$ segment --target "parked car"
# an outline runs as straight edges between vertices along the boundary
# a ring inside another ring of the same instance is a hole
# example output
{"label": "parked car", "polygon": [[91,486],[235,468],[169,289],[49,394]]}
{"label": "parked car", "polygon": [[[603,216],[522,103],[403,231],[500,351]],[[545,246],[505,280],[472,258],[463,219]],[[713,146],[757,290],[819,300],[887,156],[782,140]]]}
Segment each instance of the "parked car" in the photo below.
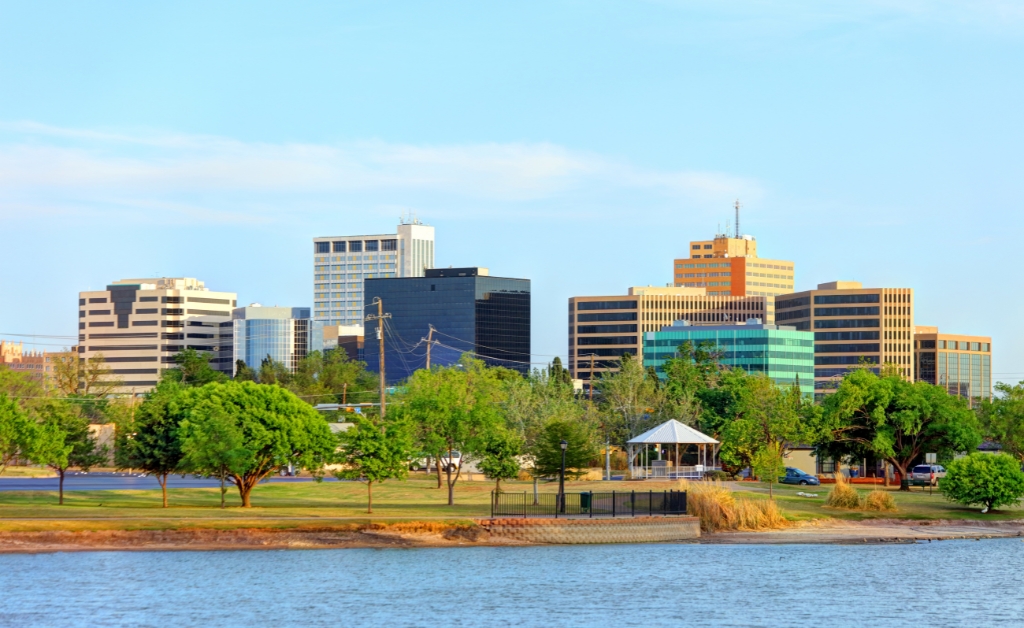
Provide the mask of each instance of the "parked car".
{"label": "parked car", "polygon": [[820,482],[818,478],[799,469],[790,467],[786,467],[786,474],[778,480],[781,483],[799,485],[819,485]]}
{"label": "parked car", "polygon": [[457,472],[462,462],[462,457],[460,451],[452,451],[450,457],[447,455],[442,456],[440,460],[442,471],[451,471],[452,473]]}
{"label": "parked car", "polygon": [[925,485],[936,486],[939,479],[945,477],[946,473],[945,468],[940,465],[934,464],[916,465],[909,475],[909,483],[913,485]]}

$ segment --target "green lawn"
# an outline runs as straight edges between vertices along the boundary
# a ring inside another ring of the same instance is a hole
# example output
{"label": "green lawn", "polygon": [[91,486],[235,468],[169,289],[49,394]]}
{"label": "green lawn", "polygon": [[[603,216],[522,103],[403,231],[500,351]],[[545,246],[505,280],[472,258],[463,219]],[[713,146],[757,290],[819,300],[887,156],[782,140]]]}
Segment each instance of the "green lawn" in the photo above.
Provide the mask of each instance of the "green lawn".
{"label": "green lawn", "polygon": [[[956,519],[1003,520],[1024,518],[1024,507],[1011,508],[1005,507],[992,514],[982,514],[979,507],[965,507],[947,501],[936,488],[930,496],[927,488],[913,488],[911,492],[899,492],[896,487],[888,489],[894,497],[898,508],[897,512],[851,511],[824,507],[824,502],[832,485],[812,486],[796,486],[775,484],[774,489],[775,496],[787,517],[794,520],[808,520],[826,518],[857,520],[880,518],[921,519]],[[742,483],[741,489],[735,492],[736,497],[766,497],[767,484],[749,483],[751,490],[741,490],[747,487],[747,483]],[[853,486],[865,496],[873,487]],[[798,492],[817,494],[814,498],[799,497]]]}
{"label": "green lawn", "polygon": [[[58,506],[56,492],[0,492],[0,531],[270,527],[291,528],[361,526],[373,521],[465,521],[489,516],[489,496],[494,483],[461,481],[456,486],[455,506],[448,507],[446,489],[436,489],[436,480],[417,475],[408,481],[384,483],[374,487],[374,515],[366,514],[366,485],[352,482],[296,483],[265,483],[254,490],[251,509],[241,509],[237,491],[228,491],[228,509],[219,509],[219,492],[216,488],[174,489],[172,477],[168,509],[161,508],[160,490],[104,491],[66,491],[64,506]],[[1007,509],[991,515],[982,515],[977,508],[965,508],[946,502],[937,491],[932,495],[917,488],[910,494],[893,491],[899,509],[897,513],[855,512],[825,508],[823,503],[830,487],[799,487],[775,485],[775,494],[787,517],[796,521],[828,518],[851,519],[885,518],[994,520],[1024,518],[1024,509]],[[676,482],[567,482],[567,490],[616,491],[677,489]],[[767,498],[766,484],[744,483],[738,486],[736,497]],[[502,487],[507,491],[533,491],[531,482],[505,482]],[[547,493],[557,492],[557,483],[541,483],[540,490]],[[796,496],[799,491],[818,494],[814,499]]]}

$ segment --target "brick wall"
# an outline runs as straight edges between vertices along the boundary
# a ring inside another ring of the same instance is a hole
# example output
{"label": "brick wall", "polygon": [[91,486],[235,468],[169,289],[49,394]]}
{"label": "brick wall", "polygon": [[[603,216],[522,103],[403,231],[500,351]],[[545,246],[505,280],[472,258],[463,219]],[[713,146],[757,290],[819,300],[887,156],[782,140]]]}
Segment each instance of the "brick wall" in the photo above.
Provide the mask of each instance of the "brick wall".
{"label": "brick wall", "polygon": [[566,544],[643,543],[677,541],[695,539],[700,536],[699,520],[695,517],[681,516],[677,517],[644,517],[613,519],[547,519],[513,518],[477,520],[477,523],[493,536],[513,539],[531,543]]}

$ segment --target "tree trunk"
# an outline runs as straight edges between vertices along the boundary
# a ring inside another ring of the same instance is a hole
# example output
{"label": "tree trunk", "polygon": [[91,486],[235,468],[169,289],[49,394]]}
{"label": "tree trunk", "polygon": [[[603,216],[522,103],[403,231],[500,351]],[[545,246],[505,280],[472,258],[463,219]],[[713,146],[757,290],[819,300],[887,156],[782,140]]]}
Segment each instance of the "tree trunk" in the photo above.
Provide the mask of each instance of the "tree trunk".
{"label": "tree trunk", "polygon": [[446,472],[447,476],[448,494],[448,505],[453,507],[454,503],[454,484],[451,475],[450,466]]}
{"label": "tree trunk", "polygon": [[774,482],[769,482],[769,499],[773,501],[773,488]]}
{"label": "tree trunk", "polygon": [[500,485],[501,479],[497,477],[496,483],[496,487],[495,492],[497,493],[501,493],[501,489]]}
{"label": "tree trunk", "polygon": [[442,482],[441,461],[442,459],[440,455],[435,457],[435,464],[437,476],[437,489],[440,489],[442,486]]}
{"label": "tree trunk", "polygon": [[63,487],[65,475],[66,470],[62,469],[58,469],[59,477],[59,505],[63,505]]}
{"label": "tree trunk", "polygon": [[158,480],[160,483],[162,490],[162,507],[167,509],[168,505],[167,488],[167,483],[168,473],[158,474]]}
{"label": "tree trunk", "polygon": [[368,492],[368,511],[367,509],[368,514],[373,514],[373,509],[372,486],[373,482],[368,480],[367,484]]}
{"label": "tree trunk", "polygon": [[223,467],[222,467],[220,475],[220,495],[221,501],[220,505],[221,509],[225,509],[225,495],[226,491],[225,482],[225,475]]}
{"label": "tree trunk", "polygon": [[534,470],[533,479],[533,505],[535,506],[539,505],[538,486],[538,479],[536,475],[536,470]]}
{"label": "tree trunk", "polygon": [[239,486],[240,495],[242,500],[242,508],[251,508],[250,497],[251,488],[244,483],[240,483]]}
{"label": "tree trunk", "polygon": [[896,468],[900,475],[900,491],[910,491],[909,478],[908,478],[905,466],[899,464],[895,462],[892,463]]}

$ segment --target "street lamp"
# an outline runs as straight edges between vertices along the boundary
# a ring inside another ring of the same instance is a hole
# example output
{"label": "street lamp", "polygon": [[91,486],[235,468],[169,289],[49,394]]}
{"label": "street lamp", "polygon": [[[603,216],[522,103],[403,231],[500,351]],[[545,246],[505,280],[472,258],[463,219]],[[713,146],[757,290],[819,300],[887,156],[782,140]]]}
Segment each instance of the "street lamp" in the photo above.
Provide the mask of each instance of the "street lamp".
{"label": "street lamp", "polygon": [[568,445],[567,440],[561,440],[560,443],[561,453],[562,451],[561,460],[561,469],[559,483],[559,508],[561,513],[565,514],[565,502],[564,483],[566,459],[566,452]]}

